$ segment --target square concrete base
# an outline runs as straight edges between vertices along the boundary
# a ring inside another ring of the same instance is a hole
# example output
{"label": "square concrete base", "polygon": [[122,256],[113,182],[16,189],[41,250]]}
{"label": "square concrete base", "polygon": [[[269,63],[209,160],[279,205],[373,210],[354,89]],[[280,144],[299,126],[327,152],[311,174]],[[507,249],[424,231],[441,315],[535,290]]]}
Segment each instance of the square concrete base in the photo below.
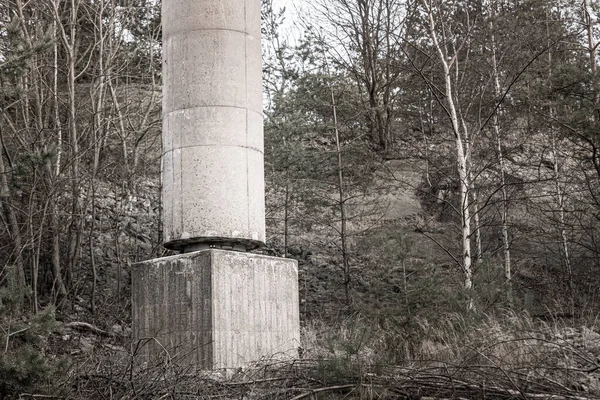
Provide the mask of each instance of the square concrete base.
{"label": "square concrete base", "polygon": [[132,324],[135,354],[138,361],[143,363],[166,358],[181,365],[207,369],[221,369],[238,368],[266,357],[281,356],[296,357],[299,344],[299,310],[297,261],[240,252],[210,249],[138,263],[132,269]]}

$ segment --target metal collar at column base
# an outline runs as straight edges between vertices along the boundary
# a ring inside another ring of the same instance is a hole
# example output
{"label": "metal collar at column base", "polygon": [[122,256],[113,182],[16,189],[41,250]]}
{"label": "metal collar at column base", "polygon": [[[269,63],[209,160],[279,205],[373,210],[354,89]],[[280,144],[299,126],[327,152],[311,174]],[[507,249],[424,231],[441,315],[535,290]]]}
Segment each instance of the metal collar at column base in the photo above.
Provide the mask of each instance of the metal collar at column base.
{"label": "metal collar at column base", "polygon": [[257,249],[262,247],[265,245],[262,241],[240,238],[214,237],[197,237],[193,238],[172,240],[163,244],[166,249],[184,252],[185,253],[213,248],[238,251],[248,251]]}

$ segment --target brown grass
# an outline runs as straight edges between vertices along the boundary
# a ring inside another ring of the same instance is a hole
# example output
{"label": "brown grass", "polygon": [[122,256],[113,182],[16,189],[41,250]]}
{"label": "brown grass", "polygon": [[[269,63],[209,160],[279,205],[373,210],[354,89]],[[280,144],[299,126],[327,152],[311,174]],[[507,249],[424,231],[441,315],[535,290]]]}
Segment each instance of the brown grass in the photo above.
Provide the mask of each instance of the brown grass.
{"label": "brown grass", "polygon": [[[246,368],[233,371],[200,372],[179,366],[176,360],[158,360],[149,368],[134,368],[129,357],[111,357],[107,351],[96,353],[68,374],[56,392],[57,398],[117,399],[360,399],[600,399],[600,336],[595,320],[572,328],[558,319],[548,323],[535,321],[527,315],[511,312],[499,317],[467,318],[456,315],[441,317],[435,322],[423,320],[414,325],[414,332],[380,328],[360,314],[344,320],[334,327],[318,322],[309,323],[303,330],[303,357],[297,360],[279,361],[266,359]],[[21,398],[35,398],[24,393]]]}

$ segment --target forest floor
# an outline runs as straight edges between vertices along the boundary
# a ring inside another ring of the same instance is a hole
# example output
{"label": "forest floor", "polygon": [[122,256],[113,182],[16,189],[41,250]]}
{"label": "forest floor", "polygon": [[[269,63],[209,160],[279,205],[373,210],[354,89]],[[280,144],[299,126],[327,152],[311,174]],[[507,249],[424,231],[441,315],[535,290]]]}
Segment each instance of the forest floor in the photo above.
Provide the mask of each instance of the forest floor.
{"label": "forest floor", "polygon": [[[559,319],[549,322],[536,321],[526,314],[507,313],[500,317],[490,317],[473,322],[457,315],[447,316],[437,324],[420,321],[419,331],[412,332],[413,337],[407,337],[406,332],[397,327],[379,328],[362,316],[347,317],[335,326],[313,321],[303,327],[303,350],[301,359],[266,359],[246,368],[233,371],[195,371],[177,364],[179,360],[165,357],[143,367],[135,363],[128,333],[116,326],[110,331],[98,331],[90,325],[79,324],[64,325],[62,335],[54,338],[53,348],[61,347],[60,340],[68,344],[60,348],[69,352],[72,363],[66,374],[57,377],[48,393],[54,393],[56,398],[89,399],[326,399],[594,399],[600,398],[600,336],[598,324],[581,325],[576,328],[567,326]],[[40,394],[22,393],[20,399],[40,398]]]}

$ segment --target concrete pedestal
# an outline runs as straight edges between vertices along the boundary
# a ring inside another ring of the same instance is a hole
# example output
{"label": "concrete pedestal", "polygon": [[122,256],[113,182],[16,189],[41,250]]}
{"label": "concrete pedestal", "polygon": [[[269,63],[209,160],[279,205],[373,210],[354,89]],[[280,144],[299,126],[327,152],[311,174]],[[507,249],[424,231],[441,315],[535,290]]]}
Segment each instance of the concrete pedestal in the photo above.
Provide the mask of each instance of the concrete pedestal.
{"label": "concrete pedestal", "polygon": [[281,356],[296,356],[299,343],[298,263],[293,260],[232,251],[210,249],[201,251],[147,261],[134,265],[132,274],[133,333],[138,362],[145,362],[168,357],[179,365],[187,365],[205,369],[225,369],[242,367],[264,357]]}

